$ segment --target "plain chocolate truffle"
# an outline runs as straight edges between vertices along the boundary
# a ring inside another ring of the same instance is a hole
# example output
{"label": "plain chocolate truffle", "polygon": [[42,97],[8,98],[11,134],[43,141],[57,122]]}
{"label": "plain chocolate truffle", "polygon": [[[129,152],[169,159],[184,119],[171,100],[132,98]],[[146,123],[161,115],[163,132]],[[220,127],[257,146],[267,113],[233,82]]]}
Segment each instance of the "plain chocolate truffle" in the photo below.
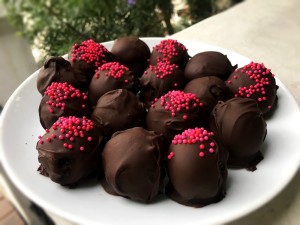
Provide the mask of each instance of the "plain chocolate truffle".
{"label": "plain chocolate truffle", "polygon": [[106,191],[111,194],[125,197],[130,199],[147,203],[151,202],[162,190],[164,184],[163,179],[164,179],[161,154],[163,143],[161,137],[154,132],[148,131],[141,127],[136,127],[124,131],[116,132],[110,140],[105,144],[102,154],[102,161],[105,178],[101,182]]}
{"label": "plain chocolate truffle", "polygon": [[267,134],[267,125],[255,100],[247,98],[233,98],[225,102],[219,102],[212,111],[209,123],[211,129],[219,139],[225,148],[229,153],[228,166],[234,168],[245,168],[252,171],[256,170],[256,166],[263,158],[262,154],[260,150]]}
{"label": "plain chocolate truffle", "polygon": [[227,164],[228,153],[222,149],[221,145],[219,145],[212,132],[209,132],[203,128],[186,129],[184,132],[175,136],[169,148],[167,159],[167,173],[169,178],[169,182],[166,188],[166,194],[175,201],[181,204],[196,207],[202,207],[209,204],[217,202],[223,199],[226,192],[227,170],[226,162]]}

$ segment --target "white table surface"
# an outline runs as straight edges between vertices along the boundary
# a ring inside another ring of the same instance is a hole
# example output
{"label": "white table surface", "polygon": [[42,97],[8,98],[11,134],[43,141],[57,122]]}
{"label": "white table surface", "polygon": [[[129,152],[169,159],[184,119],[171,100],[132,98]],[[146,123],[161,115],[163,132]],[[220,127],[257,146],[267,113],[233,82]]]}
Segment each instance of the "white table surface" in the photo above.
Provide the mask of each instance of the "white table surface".
{"label": "white table surface", "polygon": [[[200,41],[230,49],[248,57],[254,61],[260,62],[264,62],[267,67],[271,68],[274,73],[288,88],[294,96],[299,104],[300,102],[300,59],[299,55],[300,51],[300,0],[247,0],[218,15],[211,17],[172,36],[174,38],[179,38]],[[278,225],[296,225],[300,224],[300,170],[295,177],[281,193],[273,200],[254,212],[234,222],[227,224],[230,225],[271,224]]]}

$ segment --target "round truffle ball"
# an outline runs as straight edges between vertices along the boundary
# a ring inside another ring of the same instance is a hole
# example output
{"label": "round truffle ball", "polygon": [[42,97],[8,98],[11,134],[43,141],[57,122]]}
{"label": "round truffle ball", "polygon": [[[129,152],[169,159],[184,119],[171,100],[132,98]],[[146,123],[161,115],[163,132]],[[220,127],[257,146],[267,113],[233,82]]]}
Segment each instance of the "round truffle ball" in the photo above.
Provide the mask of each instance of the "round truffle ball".
{"label": "round truffle ball", "polygon": [[98,125],[106,136],[110,137],[114,132],[119,131],[138,126],[143,126],[145,118],[146,113],[146,109],[144,104],[140,101],[137,98],[134,94],[124,89],[118,89],[106,93],[99,99],[92,113],[92,118]]}
{"label": "round truffle ball", "polygon": [[227,57],[227,56],[219,52],[215,51],[204,51],[206,52],[201,52],[195,55],[190,59],[185,68],[184,73],[185,77],[189,80],[191,80],[197,78],[208,76],[216,76],[225,81],[234,70],[237,66],[232,66],[231,63]]}
{"label": "round truffle ball", "polygon": [[194,79],[188,82],[183,90],[184,92],[188,93],[192,93],[204,103],[204,108],[206,109],[207,115],[207,120],[209,116],[209,115],[214,107],[217,103],[219,101],[225,101],[231,98],[232,96],[230,91],[225,82],[219,78],[215,76],[206,76],[208,77],[203,77]]}
{"label": "round truffle ball", "polygon": [[56,82],[52,82],[50,86],[48,86],[43,97],[42,98],[39,107],[39,114],[40,122],[43,128],[50,128],[57,119],[62,116],[74,116],[81,117],[85,116],[90,117],[92,110],[86,94],[75,88],[71,85],[65,82],[63,83]]}
{"label": "round truffle ball", "polygon": [[125,66],[117,62],[110,62],[104,64],[100,67],[98,69],[92,79],[89,88],[88,93],[89,99],[92,105],[95,106],[100,97],[109,91],[117,89],[126,89],[135,93],[137,92],[138,81],[135,77],[132,71],[131,71]]}
{"label": "round truffle ball", "polygon": [[164,136],[166,140],[166,143],[170,143],[174,136],[182,132],[186,129],[206,125],[207,121],[205,119],[205,112],[203,109],[203,103],[197,98],[195,94],[189,93],[185,93],[181,91],[171,91],[166,94],[162,96],[158,99],[155,99],[148,112],[146,118],[146,128]]}
{"label": "round truffle ball", "polygon": [[185,67],[190,57],[188,54],[187,49],[184,45],[176,40],[170,39],[167,39],[160,41],[160,43],[154,46],[152,52],[150,56],[150,64],[153,65],[157,65],[157,62],[162,61],[168,61],[172,64],[176,64],[183,70]]}
{"label": "round truffle ball", "polygon": [[227,85],[232,93],[236,97],[241,97],[252,98],[257,102],[260,109],[263,113],[265,115],[276,105],[277,101],[277,92],[278,86],[276,85],[276,81],[273,73],[272,75],[271,70],[265,67],[264,64],[252,62],[233,72],[228,78]]}
{"label": "round truffle ball", "polygon": [[159,97],[165,94],[170,91],[175,90],[182,90],[186,82],[185,78],[183,75],[183,71],[175,64],[171,64],[167,61],[161,61],[155,66],[150,65],[143,75],[140,79],[140,97],[143,102],[149,107],[154,99]]}
{"label": "round truffle ball", "polygon": [[223,199],[226,192],[227,170],[226,161],[227,163],[228,153],[224,151],[215,138],[213,133],[208,131],[203,128],[186,129],[184,132],[175,136],[169,148],[167,159],[167,171],[169,179],[169,182],[166,188],[166,193],[170,198],[179,203],[184,205],[196,207],[202,207],[209,204],[217,202]]}
{"label": "round truffle ball", "polygon": [[133,36],[129,36],[127,37],[121,37],[115,40],[112,47],[111,51],[114,56],[115,56],[116,60],[127,67],[134,72],[135,76],[140,77],[148,66],[149,62],[148,62],[150,55],[150,50],[148,46],[145,42],[138,38]]}
{"label": "round truffle ball", "polygon": [[116,132],[110,140],[105,144],[102,154],[102,160],[105,178],[101,182],[106,191],[111,194],[125,197],[130,199],[147,203],[151,202],[160,192],[163,188],[163,181],[164,177],[163,172],[161,151],[163,150],[163,144],[161,136],[158,135],[141,127],[136,127],[124,131]]}
{"label": "round truffle ball", "polygon": [[262,114],[255,101],[255,100],[247,98],[233,98],[225,102],[219,102],[212,111],[209,123],[211,129],[219,139],[225,148],[229,153],[228,166],[234,168],[245,168],[252,171],[256,170],[256,166],[263,158],[262,154],[260,150],[267,134],[267,126]]}
{"label": "round truffle ball", "polygon": [[66,82],[70,84],[74,87],[79,89],[83,91],[87,91],[87,89],[84,89],[84,85],[79,81],[75,77],[73,69],[69,61],[68,61],[61,57],[50,57],[45,61],[43,66],[39,71],[37,79],[37,88],[41,95],[44,95],[44,91],[45,92],[47,87],[51,85],[52,82]]}
{"label": "round truffle ball", "polygon": [[69,59],[72,66],[77,80],[84,83],[87,88],[90,81],[95,73],[96,69],[104,63],[112,61],[112,55],[105,46],[90,39],[91,40],[86,40],[80,43],[75,43],[72,47],[71,51],[69,54]]}
{"label": "round truffle ball", "polygon": [[39,140],[37,143],[36,148],[38,152],[38,158],[40,165],[39,170],[42,175],[49,176],[51,180],[65,186],[73,186],[77,184],[81,181],[87,178],[97,170],[101,162],[100,160],[100,150],[98,147],[102,140],[101,133],[97,132],[92,121],[84,117],[80,118],[73,116],[67,117],[60,117],[53,125],[43,136],[39,136]]}

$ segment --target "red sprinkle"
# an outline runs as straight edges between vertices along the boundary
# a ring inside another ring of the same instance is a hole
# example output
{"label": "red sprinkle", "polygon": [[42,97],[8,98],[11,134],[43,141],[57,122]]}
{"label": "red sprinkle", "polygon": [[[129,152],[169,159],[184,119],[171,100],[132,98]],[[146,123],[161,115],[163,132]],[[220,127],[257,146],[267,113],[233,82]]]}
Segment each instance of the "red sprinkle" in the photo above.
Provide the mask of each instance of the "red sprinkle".
{"label": "red sprinkle", "polygon": [[167,40],[162,40],[159,44],[152,48],[155,50],[161,54],[162,54],[163,58],[163,60],[169,61],[174,57],[178,55],[180,50],[184,52],[187,52],[187,50],[185,46],[176,40],[170,39],[165,39]]}
{"label": "red sprinkle", "polygon": [[[101,71],[105,71],[104,75],[107,76],[109,76],[113,78],[118,79],[122,77],[129,69],[125,66],[117,62],[108,62],[99,67],[96,72],[95,75],[96,78],[99,78],[99,72]],[[128,83],[128,80],[123,81],[126,83]]]}

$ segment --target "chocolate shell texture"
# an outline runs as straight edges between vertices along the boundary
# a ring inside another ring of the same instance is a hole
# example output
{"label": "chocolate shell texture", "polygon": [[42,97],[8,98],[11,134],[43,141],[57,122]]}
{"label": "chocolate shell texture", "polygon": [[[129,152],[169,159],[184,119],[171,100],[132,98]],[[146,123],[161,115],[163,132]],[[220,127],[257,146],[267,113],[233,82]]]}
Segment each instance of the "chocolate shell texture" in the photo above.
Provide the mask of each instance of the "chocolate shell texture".
{"label": "chocolate shell texture", "polygon": [[185,68],[184,73],[185,77],[189,80],[191,80],[197,78],[208,76],[216,76],[225,81],[234,70],[237,66],[232,66],[231,62],[229,60],[226,55],[222,54],[221,52],[213,51],[204,51],[206,52],[201,52],[195,55],[190,59]]}
{"label": "chocolate shell texture", "polygon": [[170,143],[174,136],[182,132],[186,129],[204,125],[207,123],[205,116],[205,112],[203,108],[203,104],[194,94],[190,93],[185,93],[181,91],[171,91],[166,94],[160,97],[159,99],[155,99],[148,112],[146,118],[146,128],[164,136],[166,139],[166,143]]}
{"label": "chocolate shell texture", "polygon": [[154,99],[159,97],[165,94],[170,91],[175,90],[182,90],[186,84],[186,80],[181,69],[179,69],[179,66],[175,64],[172,64],[168,61],[159,61],[156,66],[150,65],[143,75],[140,79],[140,96],[142,101],[149,107]]}
{"label": "chocolate shell texture", "polygon": [[229,153],[228,166],[234,168],[245,168],[252,171],[256,170],[256,166],[263,158],[262,154],[260,150],[267,134],[267,125],[255,100],[248,98],[233,98],[225,102],[219,102],[214,108],[210,118],[210,128],[220,140],[221,142]]}
{"label": "chocolate shell texture", "polygon": [[146,69],[148,67],[150,55],[150,50],[147,44],[143,41],[137,37],[131,36],[127,36],[129,37],[121,37],[115,40],[112,47],[111,51],[117,61],[124,65],[134,72],[135,76],[138,77],[142,76],[143,73]]}
{"label": "chocolate shell texture", "polygon": [[233,72],[228,79],[227,85],[235,97],[244,97],[253,99],[257,102],[260,109],[263,113],[265,115],[273,109],[277,102],[277,91],[278,87],[276,84],[275,75],[271,71],[263,65],[265,64],[252,62]]}
{"label": "chocolate shell texture", "polygon": [[94,128],[93,122],[85,117],[81,118],[72,116],[68,117],[60,117],[53,125],[43,136],[39,136],[39,140],[37,143],[36,148],[38,152],[38,159],[41,165],[39,168],[40,173],[44,175],[49,176],[52,181],[63,185],[72,187],[90,176],[91,174],[96,172],[100,164],[100,149],[98,148],[102,140],[102,136]]}
{"label": "chocolate shell texture", "polygon": [[160,43],[153,47],[153,49],[150,58],[150,65],[154,65],[155,66],[160,61],[168,61],[172,64],[176,64],[183,70],[185,67],[190,57],[188,54],[188,51],[186,47],[181,43],[176,40],[170,39],[167,39],[160,41]]}
{"label": "chocolate shell texture", "polygon": [[188,129],[181,133],[175,136],[169,148],[167,159],[167,171],[169,179],[169,182],[166,189],[166,193],[170,198],[179,203],[184,205],[196,207],[202,207],[209,204],[217,202],[223,199],[226,192],[227,170],[226,162],[227,162],[228,153],[224,151],[215,138],[213,133],[208,131],[203,128],[195,128],[193,129]]}
{"label": "chocolate shell texture", "polygon": [[63,83],[56,82],[52,82],[50,86],[48,86],[43,97],[42,98],[39,107],[39,114],[40,122],[43,128],[50,128],[55,121],[62,116],[74,116],[81,117],[85,116],[90,117],[92,110],[86,94],[75,88],[71,85],[65,82]]}
{"label": "chocolate shell texture", "polygon": [[78,81],[86,83],[87,88],[90,81],[95,73],[96,69],[103,64],[112,61],[112,54],[107,50],[105,46],[90,39],[91,40],[86,40],[80,43],[75,43],[72,47],[71,51],[69,54],[69,60],[71,64],[74,69],[75,76]]}
{"label": "chocolate shell texture", "polygon": [[43,96],[45,91],[47,87],[51,85],[52,82],[66,82],[77,88],[81,89],[82,91],[86,91],[86,89],[84,90],[82,83],[78,81],[75,77],[73,69],[69,61],[66,60],[62,57],[49,57],[44,63],[43,67],[40,70],[38,74],[37,81],[37,88],[41,95]]}
{"label": "chocolate shell texture", "polygon": [[105,135],[109,137],[115,132],[120,131],[134,127],[139,126],[143,126],[145,118],[146,113],[146,109],[144,104],[132,93],[124,89],[118,89],[106,93],[99,99],[92,113],[92,118],[98,125]]}
{"label": "chocolate shell texture", "polygon": [[148,131],[141,127],[136,127],[120,132],[116,132],[110,140],[105,144],[102,154],[102,160],[105,177],[101,182],[106,191],[111,194],[125,197],[130,199],[147,203],[151,202],[160,192],[163,188],[162,158],[161,153],[163,144],[161,136],[160,136],[153,132]]}
{"label": "chocolate shell texture", "polygon": [[89,99],[92,105],[95,106],[100,97],[109,91],[119,89],[126,89],[135,93],[137,92],[137,88],[138,82],[134,75],[132,71],[131,71],[125,66],[117,62],[111,62],[104,64],[100,67],[99,67],[92,79],[89,88],[88,93]]}

